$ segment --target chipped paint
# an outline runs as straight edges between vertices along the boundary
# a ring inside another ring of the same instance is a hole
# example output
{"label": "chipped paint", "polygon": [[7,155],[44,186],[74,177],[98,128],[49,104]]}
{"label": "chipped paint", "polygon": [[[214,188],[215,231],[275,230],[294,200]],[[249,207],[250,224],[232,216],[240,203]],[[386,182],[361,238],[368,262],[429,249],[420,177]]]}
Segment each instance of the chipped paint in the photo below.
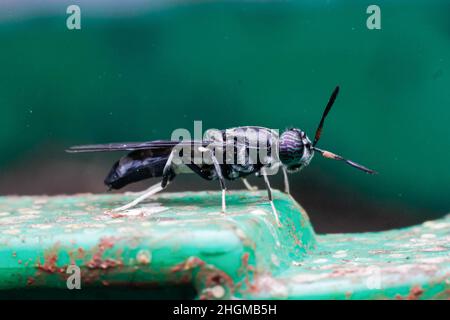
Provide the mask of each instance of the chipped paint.
{"label": "chipped paint", "polygon": [[151,261],[151,252],[150,252],[147,250],[141,249],[137,254],[136,259],[138,263],[144,265],[148,265]]}
{"label": "chipped paint", "polygon": [[92,258],[86,264],[89,269],[104,269],[113,268],[118,266],[122,266],[122,262],[121,259],[108,258],[104,258],[104,253],[109,249],[113,248],[115,241],[114,237],[104,237],[106,238],[101,238],[99,243],[92,255]]}
{"label": "chipped paint", "polygon": [[259,298],[282,299],[322,298],[327,299],[409,299],[450,298],[450,216],[436,221],[429,221],[420,226],[378,233],[316,235],[304,210],[290,197],[276,191],[274,197],[284,228],[277,228],[265,192],[230,192],[227,215],[217,211],[218,192],[210,192],[163,194],[117,216],[110,209],[131,200],[132,196],[116,194],[45,197],[0,197],[0,290],[30,286],[37,287],[65,287],[67,265],[75,264],[81,268],[84,296],[95,297],[96,287],[120,287],[191,286],[196,290],[196,299]]}

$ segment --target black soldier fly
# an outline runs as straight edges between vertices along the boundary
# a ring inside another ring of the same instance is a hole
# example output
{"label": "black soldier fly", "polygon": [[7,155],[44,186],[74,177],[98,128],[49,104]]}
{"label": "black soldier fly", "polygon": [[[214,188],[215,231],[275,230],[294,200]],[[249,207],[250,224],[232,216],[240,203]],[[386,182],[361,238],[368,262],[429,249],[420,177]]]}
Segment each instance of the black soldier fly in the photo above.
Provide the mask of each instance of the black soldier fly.
{"label": "black soldier fly", "polygon": [[[162,140],[133,143],[117,143],[75,146],[68,149],[68,152],[132,151],[115,163],[104,182],[111,189],[119,189],[131,183],[154,177],[161,177],[162,181],[144,191],[133,201],[114,210],[119,211],[131,208],[147,198],[166,188],[176,175],[181,173],[192,172],[207,180],[219,180],[222,191],[222,212],[226,211],[226,187],[225,180],[242,179],[246,187],[250,190],[255,190],[247,181],[246,177],[253,174],[263,177],[267,188],[269,200],[278,225],[280,225],[278,215],[273,202],[271,188],[268,177],[268,171],[281,168],[284,178],[285,192],[289,193],[289,184],[287,174],[297,172],[308,165],[317,151],[325,158],[342,161],[355,168],[370,174],[377,173],[361,165],[331,152],[316,147],[321,135],[325,119],[335,101],[339,91],[338,85],[333,92],[326,106],[312,142],[303,131],[297,128],[290,128],[279,136],[277,132],[267,128],[250,126],[233,128],[225,130],[208,130],[205,135],[205,139],[200,141],[192,140],[188,141]],[[266,156],[259,154],[256,158],[249,156],[253,151],[266,150]],[[202,154],[202,162],[196,161],[195,152]],[[183,156],[183,161],[175,161],[176,156]],[[219,157],[220,153],[226,158],[225,162]]]}

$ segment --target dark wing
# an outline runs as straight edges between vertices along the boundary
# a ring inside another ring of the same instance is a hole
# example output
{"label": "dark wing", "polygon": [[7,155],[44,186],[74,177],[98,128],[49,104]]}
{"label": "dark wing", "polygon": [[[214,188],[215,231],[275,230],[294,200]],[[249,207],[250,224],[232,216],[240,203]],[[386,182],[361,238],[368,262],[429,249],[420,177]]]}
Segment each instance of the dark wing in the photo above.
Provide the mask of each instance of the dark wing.
{"label": "dark wing", "polygon": [[138,150],[157,149],[172,148],[176,146],[188,146],[193,147],[206,146],[212,142],[210,141],[183,141],[161,140],[155,140],[157,141],[139,142],[110,143],[106,144],[87,145],[73,146],[65,151],[70,153],[91,152],[98,152],[121,151],[131,151]]}
{"label": "dark wing", "polygon": [[[122,151],[129,151],[140,150],[157,149],[172,148],[176,146],[183,147],[189,147],[193,148],[202,146],[206,147],[211,145],[216,146],[220,146],[220,142],[209,140],[198,141],[194,140],[183,141],[165,140],[154,140],[156,141],[138,142],[132,142],[114,143],[90,145],[83,145],[71,147],[65,151],[70,153],[93,152],[99,152]],[[232,141],[224,141],[221,145],[225,148],[227,144],[242,145],[247,148],[252,149],[258,149],[262,147],[255,145],[249,145],[248,142],[243,144]],[[268,148],[265,145],[264,148]]]}

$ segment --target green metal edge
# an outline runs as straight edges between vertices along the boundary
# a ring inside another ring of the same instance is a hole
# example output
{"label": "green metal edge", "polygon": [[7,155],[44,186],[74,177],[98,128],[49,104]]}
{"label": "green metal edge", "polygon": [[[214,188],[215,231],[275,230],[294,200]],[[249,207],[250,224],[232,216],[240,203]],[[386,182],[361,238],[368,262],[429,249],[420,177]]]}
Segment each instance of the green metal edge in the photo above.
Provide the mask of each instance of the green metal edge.
{"label": "green metal edge", "polygon": [[[86,194],[72,196],[0,197],[0,298],[28,297],[33,298],[52,296],[63,298],[179,298],[213,299],[239,298],[250,299],[333,299],[450,298],[450,217],[411,228],[377,233],[316,235],[305,211],[290,197],[278,191],[274,192],[275,204],[280,214],[283,227],[278,229],[264,192],[238,192],[228,193],[228,213],[220,213],[220,192],[163,193],[138,207],[121,213],[116,213],[109,210],[133,199],[133,195],[121,194],[98,195]],[[82,290],[68,290],[66,281],[70,275],[65,272],[70,264],[80,266]]]}

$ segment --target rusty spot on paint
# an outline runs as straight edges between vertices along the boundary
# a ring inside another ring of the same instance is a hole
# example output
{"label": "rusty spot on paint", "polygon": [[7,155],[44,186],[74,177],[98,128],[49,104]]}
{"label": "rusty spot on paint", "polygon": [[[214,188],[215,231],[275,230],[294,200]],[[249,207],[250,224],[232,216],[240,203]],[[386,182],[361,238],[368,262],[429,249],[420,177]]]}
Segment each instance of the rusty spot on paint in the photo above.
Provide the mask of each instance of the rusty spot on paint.
{"label": "rusty spot on paint", "polygon": [[416,286],[412,288],[411,289],[409,295],[407,297],[408,300],[415,300],[419,299],[421,295],[422,295],[424,291],[423,290],[420,286]]}
{"label": "rusty spot on paint", "polygon": [[114,259],[108,258],[103,260],[101,259],[95,259],[94,257],[94,259],[90,261],[87,263],[87,267],[91,269],[104,269],[113,268],[117,266],[121,266],[122,265],[122,261]]}
{"label": "rusty spot on paint", "polygon": [[298,238],[296,234],[295,227],[293,227],[293,231],[290,232],[290,233],[293,238],[295,243],[300,247],[304,246],[303,245],[302,241]]}
{"label": "rusty spot on paint", "polygon": [[171,272],[178,272],[192,269],[198,267],[203,267],[205,264],[206,263],[202,260],[196,257],[190,257],[185,261],[171,268]]}
{"label": "rusty spot on paint", "polygon": [[[186,283],[192,281],[192,277],[195,275],[195,282],[199,283],[203,289],[201,294],[199,295],[199,299],[209,299],[214,298],[213,293],[211,289],[219,285],[224,287],[223,289],[231,294],[234,292],[234,283],[232,278],[225,272],[205,263],[204,261],[197,257],[189,257],[188,259],[178,264],[171,268],[172,273],[184,272],[181,281]],[[197,274],[191,272],[196,269],[199,269]],[[186,271],[192,271],[188,273],[187,274]]]}
{"label": "rusty spot on paint", "polygon": [[394,297],[398,300],[418,300],[423,293],[425,291],[419,286],[415,286],[413,287],[412,287],[409,293],[406,297],[404,297],[399,294],[398,294]]}
{"label": "rusty spot on paint", "polygon": [[256,294],[260,292],[270,292],[272,296],[277,297],[282,297],[284,298],[288,296],[288,291],[286,284],[276,279],[269,273],[266,272],[255,275],[254,284],[250,288],[243,292],[247,293]]}
{"label": "rusty spot on paint", "polygon": [[[85,252],[82,247],[77,248],[79,249],[74,250],[70,250],[68,253],[70,260],[70,264],[74,265],[75,263],[76,265],[76,260],[80,260],[85,258]],[[76,243],[73,241],[71,241],[71,243]]]}
{"label": "rusty spot on paint", "polygon": [[250,255],[248,252],[243,254],[241,259],[242,261],[242,265],[245,270],[254,271],[254,267],[249,265],[249,259]]}
{"label": "rusty spot on paint", "polygon": [[30,286],[34,284],[35,280],[34,278],[30,277],[28,277],[27,280],[27,285]]}
{"label": "rusty spot on paint", "polygon": [[206,287],[213,287],[219,285],[225,284],[231,289],[233,286],[233,281],[231,277],[227,274],[220,270],[216,270],[218,271],[209,272],[211,273],[207,276],[205,284],[206,284]]}
{"label": "rusty spot on paint", "polygon": [[105,269],[112,268],[117,266],[121,266],[123,264],[120,259],[116,259],[108,258],[104,259],[103,256],[106,250],[112,248],[114,245],[114,239],[111,237],[106,237],[101,239],[97,247],[93,252],[91,260],[86,263],[86,266],[91,269]]}
{"label": "rusty spot on paint", "polygon": [[83,259],[85,256],[85,252],[82,247],[79,247],[77,251],[78,257],[79,259]]}
{"label": "rusty spot on paint", "polygon": [[189,274],[185,274],[181,277],[180,282],[183,283],[189,283],[191,280],[191,276]]}
{"label": "rusty spot on paint", "polygon": [[109,215],[112,219],[117,219],[125,217],[127,215],[121,214],[123,213],[118,213],[111,211],[106,211],[105,213]]}
{"label": "rusty spot on paint", "polygon": [[151,253],[147,250],[140,250],[137,254],[136,259],[139,264],[144,265],[148,265],[151,261]]}
{"label": "rusty spot on paint", "polygon": [[249,257],[249,253],[247,252],[243,254],[241,258],[242,262],[242,265],[245,267],[249,266],[248,265]]}
{"label": "rusty spot on paint", "polygon": [[[246,288],[245,292],[253,292],[258,289],[251,283],[250,274],[251,273],[255,271],[255,269],[253,266],[249,265],[249,260],[250,254],[247,252],[242,255],[241,259],[242,263],[241,270],[245,275],[243,280],[246,286]],[[242,287],[242,283],[241,283],[237,285],[239,286],[237,287]]]}
{"label": "rusty spot on paint", "polygon": [[50,273],[60,272],[64,272],[65,268],[58,268],[57,266],[58,254],[59,245],[55,245],[54,247],[44,254],[44,263],[42,264],[40,260],[40,257],[38,257],[37,268],[42,271]]}
{"label": "rusty spot on paint", "polygon": [[199,297],[200,300],[211,299],[216,299],[218,298],[215,293],[214,288],[220,287],[222,291],[220,298],[222,298],[226,295],[227,288],[232,295],[234,291],[234,284],[233,280],[229,275],[224,272],[220,270],[203,270],[199,273],[199,277],[206,273],[205,288],[202,293]]}

